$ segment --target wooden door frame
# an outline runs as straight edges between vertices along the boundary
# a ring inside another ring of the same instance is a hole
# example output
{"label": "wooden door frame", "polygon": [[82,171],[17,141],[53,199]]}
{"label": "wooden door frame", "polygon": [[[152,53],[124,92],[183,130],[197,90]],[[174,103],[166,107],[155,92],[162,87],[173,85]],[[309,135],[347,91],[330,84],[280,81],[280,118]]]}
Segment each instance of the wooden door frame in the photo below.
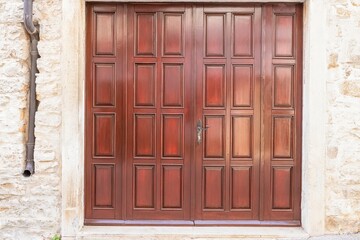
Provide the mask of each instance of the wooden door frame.
{"label": "wooden door frame", "polygon": [[[85,49],[84,41],[85,15],[85,1],[74,2],[70,0],[64,0],[62,9],[72,9],[72,11],[63,11],[63,27],[62,32],[64,36],[62,57],[63,81],[62,115],[63,119],[62,132],[62,180],[62,190],[63,194],[62,203],[62,232],[64,236],[76,236],[82,227],[83,211],[83,177],[82,173],[83,165],[83,154],[84,136],[83,131],[84,87],[85,65],[84,61]],[[305,5],[305,16],[304,56],[305,60],[304,69],[304,109],[303,134],[304,138],[303,155],[303,187],[303,204],[303,227],[311,234],[322,233],[324,229],[324,183],[323,176],[319,176],[318,171],[324,171],[325,135],[324,125],[326,121],[325,102],[325,81],[318,81],[324,77],[327,70],[324,66],[326,49],[322,43],[325,34],[320,34],[325,27],[323,8],[323,3],[316,3],[312,0],[306,0]],[[229,1],[233,3],[245,1]],[[285,2],[300,2],[298,1],[281,1]],[[310,50],[316,48],[316,53]],[[271,1],[258,1],[262,3]]]}

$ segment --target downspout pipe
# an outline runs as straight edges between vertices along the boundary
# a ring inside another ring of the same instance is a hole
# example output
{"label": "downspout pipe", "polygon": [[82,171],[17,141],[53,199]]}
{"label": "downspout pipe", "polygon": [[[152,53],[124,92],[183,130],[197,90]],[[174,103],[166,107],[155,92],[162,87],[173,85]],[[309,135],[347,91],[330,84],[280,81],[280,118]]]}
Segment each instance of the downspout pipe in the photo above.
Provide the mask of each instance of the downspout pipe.
{"label": "downspout pipe", "polygon": [[38,51],[39,31],[37,27],[34,23],[32,18],[33,12],[33,0],[24,0],[24,27],[29,35],[30,37],[30,55],[31,61],[30,72],[29,95],[29,104],[28,109],[29,109],[28,132],[28,136],[26,146],[26,158],[25,167],[23,173],[23,177],[30,177],[35,171],[34,157],[35,137],[34,133],[35,123],[35,114],[37,106],[36,101],[36,83],[35,85],[36,77],[36,73],[38,73],[37,64],[37,59],[40,57]]}

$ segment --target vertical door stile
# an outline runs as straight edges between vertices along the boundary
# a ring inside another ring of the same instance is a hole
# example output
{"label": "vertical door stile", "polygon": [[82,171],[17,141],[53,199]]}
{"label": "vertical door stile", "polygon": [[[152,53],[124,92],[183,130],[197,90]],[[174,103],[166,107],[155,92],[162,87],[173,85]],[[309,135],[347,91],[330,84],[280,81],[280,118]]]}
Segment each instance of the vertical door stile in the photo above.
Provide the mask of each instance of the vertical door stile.
{"label": "vertical door stile", "polygon": [[254,219],[259,219],[260,215],[260,194],[261,190],[260,187],[261,183],[260,179],[261,171],[260,173],[261,165],[261,108],[262,104],[261,97],[262,96],[261,89],[261,60],[262,52],[261,54],[262,47],[261,43],[262,15],[262,10],[261,6],[255,6],[254,23],[254,39],[253,37],[254,47],[253,49],[254,53],[254,94],[253,99],[254,111],[253,124],[254,124],[253,137],[253,190],[251,194],[253,201],[254,209],[252,217]]}
{"label": "vertical door stile", "polygon": [[121,95],[123,109],[122,110],[122,117],[120,120],[123,126],[123,130],[121,134],[122,152],[122,157],[121,186],[121,190],[119,191],[121,195],[121,201],[122,215],[120,219],[127,219],[127,213],[126,209],[127,203],[127,187],[128,189],[127,182],[127,153],[128,149],[127,137],[128,132],[127,121],[128,113],[127,98],[128,94],[127,89],[128,70],[127,72],[128,50],[128,40],[127,36],[128,20],[127,15],[128,17],[128,4],[124,4],[122,7],[122,15],[120,16],[122,20],[122,24],[120,26],[121,35],[121,39],[119,40],[118,44],[121,49],[122,56],[118,59],[120,59],[123,71],[121,75],[121,89],[122,97]]}
{"label": "vertical door stile", "polygon": [[271,63],[271,54],[268,49],[271,49],[272,36],[269,36],[270,32],[266,30],[272,25],[269,26],[269,21],[271,21],[271,8],[269,8],[267,4],[262,7],[262,56],[261,61],[262,65],[261,88],[262,92],[261,97],[261,151],[260,188],[260,220],[268,219],[268,216],[265,215],[266,202],[269,201],[269,189],[268,185],[269,177],[269,161],[266,161],[267,157],[265,150],[267,146],[267,142],[270,135],[269,132],[269,127],[264,125],[266,124],[265,119],[269,119],[269,115],[267,109],[271,106],[269,102],[269,97],[267,97],[268,93],[270,90],[268,82],[264,80],[272,77],[268,75],[268,63]]}
{"label": "vertical door stile", "polygon": [[156,132],[156,174],[155,172],[156,178],[156,189],[155,196],[156,210],[161,210],[162,206],[161,205],[161,200],[163,192],[161,190],[161,186],[162,182],[161,181],[163,176],[162,165],[162,152],[163,144],[161,140],[162,138],[162,132],[164,131],[164,127],[162,121],[162,117],[163,117],[162,113],[161,104],[162,86],[161,82],[164,81],[164,77],[162,73],[164,71],[163,66],[162,60],[163,30],[163,21],[164,19],[163,12],[156,12],[156,35],[155,40],[156,50],[156,71],[157,73],[155,79],[155,83],[156,113],[156,125],[159,129]]}
{"label": "vertical door stile", "polygon": [[134,33],[132,29],[134,28],[134,13],[133,6],[129,5],[127,7],[127,45],[126,43],[127,51],[127,67],[126,90],[127,94],[126,97],[127,101],[126,106],[127,104],[126,128],[126,160],[125,158],[126,166],[126,173],[125,177],[126,187],[126,219],[132,219],[132,207],[133,199],[132,192],[134,187],[132,178],[133,176],[133,172],[132,159],[133,149],[131,148],[133,140],[133,134],[134,130],[133,121],[129,121],[133,116],[133,112],[132,110],[134,102],[133,96],[134,91],[132,86],[133,78],[134,64],[133,60],[134,46]]}
{"label": "vertical door stile", "polygon": [[[194,59],[196,68],[194,80],[195,84],[195,95],[194,97],[196,101],[194,110],[195,114],[194,122],[197,122],[199,119],[202,120],[202,115],[200,109],[202,109],[202,101],[203,97],[202,86],[202,82],[198,79],[202,79],[203,71],[202,61],[204,44],[203,43],[203,16],[202,18],[203,10],[203,6],[199,5],[198,7],[194,7],[194,37],[195,53],[196,55]],[[195,182],[195,190],[194,194],[195,206],[195,219],[201,219],[202,197],[201,185],[202,183],[202,164],[198,159],[202,158],[201,154],[202,144],[196,143],[195,144],[194,158],[193,160],[195,164],[194,178]]]}
{"label": "vertical door stile", "polygon": [[[123,194],[115,189],[122,189],[124,185],[122,180],[123,170],[125,166],[124,155],[125,148],[124,143],[125,143],[124,138],[125,137],[124,132],[125,126],[124,115],[124,110],[120,107],[116,107],[116,113],[117,115],[115,121],[118,128],[115,134],[116,136],[116,147],[118,150],[117,162],[115,172],[115,183],[116,181],[114,192],[116,200],[116,208],[118,209],[115,214],[115,219],[123,219],[124,215],[122,204],[123,200]],[[116,100],[116,105],[123,106],[125,102],[124,95],[124,74],[126,67],[123,60],[124,58],[124,51],[123,44],[121,44],[124,40],[124,34],[123,30],[124,22],[123,16],[124,16],[124,5],[117,5],[116,19],[118,19],[116,26],[116,35],[115,44],[117,53],[116,60],[116,64],[117,68],[115,89],[116,95],[115,102]]]}
{"label": "vertical door stile", "polygon": [[223,195],[224,201],[224,211],[229,213],[230,209],[230,185],[231,157],[230,148],[231,140],[230,136],[231,126],[231,83],[230,85],[231,79],[231,70],[232,66],[231,55],[231,39],[233,35],[232,32],[232,13],[227,12],[225,15],[225,39],[224,43],[225,47],[225,59],[226,57],[225,66],[225,109],[226,107],[225,114],[225,140],[224,138],[225,144],[225,165],[224,170],[225,178]]}

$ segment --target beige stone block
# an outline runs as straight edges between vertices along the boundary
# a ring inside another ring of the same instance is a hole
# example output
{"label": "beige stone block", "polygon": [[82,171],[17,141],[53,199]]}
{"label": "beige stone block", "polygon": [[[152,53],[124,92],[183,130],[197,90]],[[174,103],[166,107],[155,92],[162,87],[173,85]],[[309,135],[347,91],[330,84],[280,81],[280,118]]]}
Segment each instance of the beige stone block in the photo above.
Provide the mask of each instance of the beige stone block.
{"label": "beige stone block", "polygon": [[344,95],[353,97],[360,98],[360,80],[358,81],[346,81],[342,83],[341,88],[341,93]]}
{"label": "beige stone block", "polygon": [[338,55],[337,53],[334,53],[330,54],[328,62],[330,63],[328,63],[328,67],[329,69],[333,68],[337,68],[339,66],[337,62],[338,62]]}

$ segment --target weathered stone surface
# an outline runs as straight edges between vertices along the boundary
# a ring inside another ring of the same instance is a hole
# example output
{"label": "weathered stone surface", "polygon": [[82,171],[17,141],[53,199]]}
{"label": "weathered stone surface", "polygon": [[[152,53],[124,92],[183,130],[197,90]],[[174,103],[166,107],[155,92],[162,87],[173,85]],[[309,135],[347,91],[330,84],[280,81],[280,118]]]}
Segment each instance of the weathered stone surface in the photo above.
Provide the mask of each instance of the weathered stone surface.
{"label": "weathered stone surface", "polygon": [[360,75],[359,67],[360,63],[360,10],[358,6],[360,2],[357,0],[345,1],[330,1],[328,8],[328,22],[333,24],[328,25],[327,47],[329,55],[328,60],[328,66],[329,68],[327,84],[327,97],[328,101],[327,110],[328,114],[327,137],[326,185],[326,228],[328,232],[338,233],[355,232],[360,231],[360,176],[359,172],[360,166]]}
{"label": "weathered stone surface", "polygon": [[29,72],[29,39],[22,25],[23,9],[23,0],[10,1],[0,0],[0,121],[0,239],[4,240],[25,239],[48,239],[60,231],[60,217],[61,195],[60,190],[61,176],[60,171],[61,167],[60,162],[61,90],[60,65],[59,61],[61,52],[61,0],[34,0],[34,18],[40,25],[40,33],[39,52],[41,56],[38,62],[39,68],[37,83],[39,105],[36,120],[35,174],[30,178],[25,178],[21,175],[24,165],[28,112],[27,107]]}

